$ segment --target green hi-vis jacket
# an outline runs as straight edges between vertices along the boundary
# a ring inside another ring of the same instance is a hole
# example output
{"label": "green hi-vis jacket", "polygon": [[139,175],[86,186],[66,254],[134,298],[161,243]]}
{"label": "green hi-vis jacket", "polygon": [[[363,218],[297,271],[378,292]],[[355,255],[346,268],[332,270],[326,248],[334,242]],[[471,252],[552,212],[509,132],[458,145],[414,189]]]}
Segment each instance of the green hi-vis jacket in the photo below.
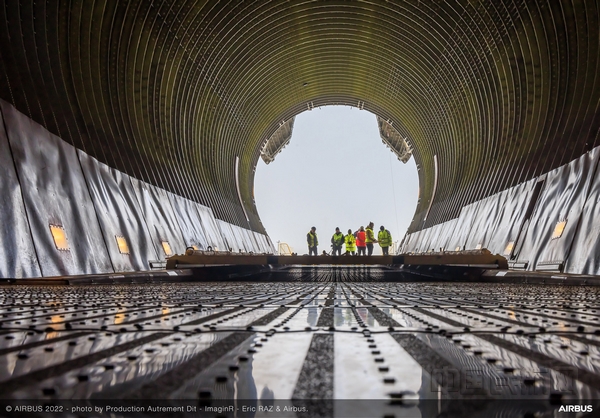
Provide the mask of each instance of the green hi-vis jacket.
{"label": "green hi-vis jacket", "polygon": [[388,230],[378,231],[378,240],[380,247],[388,247],[392,245],[392,239],[391,234]]}

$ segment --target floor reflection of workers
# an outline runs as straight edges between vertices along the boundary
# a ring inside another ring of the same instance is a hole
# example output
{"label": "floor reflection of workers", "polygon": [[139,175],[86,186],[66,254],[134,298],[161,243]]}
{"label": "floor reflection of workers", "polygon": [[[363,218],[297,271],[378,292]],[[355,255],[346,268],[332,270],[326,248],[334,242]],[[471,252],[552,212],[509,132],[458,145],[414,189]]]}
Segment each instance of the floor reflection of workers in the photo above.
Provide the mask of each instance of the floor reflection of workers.
{"label": "floor reflection of workers", "polygon": [[374,226],[374,222],[370,222],[367,227],[365,233],[366,231],[366,237],[365,241],[367,249],[367,256],[371,256],[373,252],[374,243],[378,242],[377,241],[374,236],[373,228]]}
{"label": "floor reflection of workers", "polygon": [[344,243],[344,236],[341,232],[339,228],[340,227],[336,227],[335,232],[332,237],[331,239],[332,247],[332,254],[333,256],[337,255],[341,255],[342,247]]}
{"label": "floor reflection of workers", "polygon": [[348,234],[344,237],[346,254],[348,254],[355,255],[356,249],[356,239],[353,234],[351,229],[348,229]]}
{"label": "floor reflection of workers", "polygon": [[307,234],[307,240],[309,251],[309,255],[313,255],[317,256],[318,255],[317,251],[318,241],[316,231],[316,227],[313,226],[309,232]]}
{"label": "floor reflection of workers", "polygon": [[378,237],[377,239],[384,255],[389,255],[389,248],[392,244],[392,240],[391,233],[382,226],[381,225],[379,233],[378,231]]}
{"label": "floor reflection of workers", "polygon": [[361,226],[357,232],[356,235],[356,244],[359,256],[362,255],[366,255],[366,235],[364,227],[365,226]]}

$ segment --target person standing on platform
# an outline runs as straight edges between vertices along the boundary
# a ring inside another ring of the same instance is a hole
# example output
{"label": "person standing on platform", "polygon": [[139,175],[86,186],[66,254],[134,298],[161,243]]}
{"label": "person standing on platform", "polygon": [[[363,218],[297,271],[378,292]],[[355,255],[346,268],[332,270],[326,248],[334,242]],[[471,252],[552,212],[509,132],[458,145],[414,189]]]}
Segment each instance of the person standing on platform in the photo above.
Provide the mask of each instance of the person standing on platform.
{"label": "person standing on platform", "polygon": [[378,234],[378,241],[383,253],[383,255],[389,255],[389,248],[392,244],[392,240],[391,233],[382,226],[381,225],[379,233]]}
{"label": "person standing on platform", "polygon": [[364,227],[362,225],[356,233],[356,244],[359,257],[362,253],[363,256],[366,255],[366,235]]}
{"label": "person standing on platform", "polygon": [[366,237],[365,241],[367,249],[367,256],[371,256],[373,252],[373,247],[377,240],[375,239],[373,230],[374,224],[373,222],[370,222],[367,227],[365,233],[366,231]]}
{"label": "person standing on platform", "polygon": [[336,227],[335,232],[332,237],[331,240],[333,250],[331,255],[335,256],[336,254],[341,256],[341,253],[342,247],[344,243],[344,236],[341,232],[339,228],[340,227]]}
{"label": "person standing on platform", "polygon": [[355,255],[356,249],[356,239],[353,234],[351,229],[349,229],[347,234],[344,239],[345,241],[345,246],[346,254],[348,254]]}
{"label": "person standing on platform", "polygon": [[309,232],[307,234],[307,240],[309,251],[309,255],[313,255],[317,256],[318,254],[317,252],[318,240],[316,232],[316,227],[313,226]]}

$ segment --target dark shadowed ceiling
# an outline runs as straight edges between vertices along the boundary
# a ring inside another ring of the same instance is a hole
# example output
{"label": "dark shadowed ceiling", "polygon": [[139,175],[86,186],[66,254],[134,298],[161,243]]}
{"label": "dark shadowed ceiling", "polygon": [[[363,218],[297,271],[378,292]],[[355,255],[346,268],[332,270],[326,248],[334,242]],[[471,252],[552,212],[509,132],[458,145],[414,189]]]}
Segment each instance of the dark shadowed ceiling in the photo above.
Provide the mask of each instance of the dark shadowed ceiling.
{"label": "dark shadowed ceiling", "polygon": [[[143,180],[214,208],[217,218],[248,227],[236,190],[235,161],[239,155],[241,193],[253,229],[263,231],[252,197],[254,173],[262,145],[280,125],[304,110],[328,104],[347,104],[368,110],[391,122],[412,147],[419,169],[421,196],[411,231],[456,217],[462,206],[569,162],[599,143],[599,5],[597,1],[458,1],[197,1],[187,0],[155,1],[84,0],[4,1],[0,11],[0,96],[65,140],[111,166]],[[434,183],[434,156],[437,156],[439,178],[429,217],[423,221],[431,200]]]}

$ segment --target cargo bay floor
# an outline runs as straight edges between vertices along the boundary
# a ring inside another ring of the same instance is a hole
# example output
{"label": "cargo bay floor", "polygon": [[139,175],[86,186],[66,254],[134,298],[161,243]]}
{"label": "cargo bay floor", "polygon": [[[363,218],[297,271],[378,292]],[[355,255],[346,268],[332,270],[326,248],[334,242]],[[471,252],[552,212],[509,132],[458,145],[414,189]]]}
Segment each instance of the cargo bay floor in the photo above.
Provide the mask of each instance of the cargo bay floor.
{"label": "cargo bay floor", "polygon": [[[4,403],[20,399],[62,400],[67,399],[101,399],[186,401],[198,405],[215,405],[235,399],[257,405],[301,404],[306,399],[319,400],[303,412],[290,412],[285,416],[436,416],[457,408],[468,408],[471,416],[522,416],[551,413],[561,404],[587,399],[597,407],[600,394],[600,287],[487,283],[461,283],[385,281],[385,269],[372,268],[358,282],[351,269],[342,274],[337,269],[290,269],[281,281],[55,286],[32,285],[0,287],[0,397]],[[219,416],[261,416],[260,412],[224,411]],[[319,401],[330,399],[354,401]]]}

